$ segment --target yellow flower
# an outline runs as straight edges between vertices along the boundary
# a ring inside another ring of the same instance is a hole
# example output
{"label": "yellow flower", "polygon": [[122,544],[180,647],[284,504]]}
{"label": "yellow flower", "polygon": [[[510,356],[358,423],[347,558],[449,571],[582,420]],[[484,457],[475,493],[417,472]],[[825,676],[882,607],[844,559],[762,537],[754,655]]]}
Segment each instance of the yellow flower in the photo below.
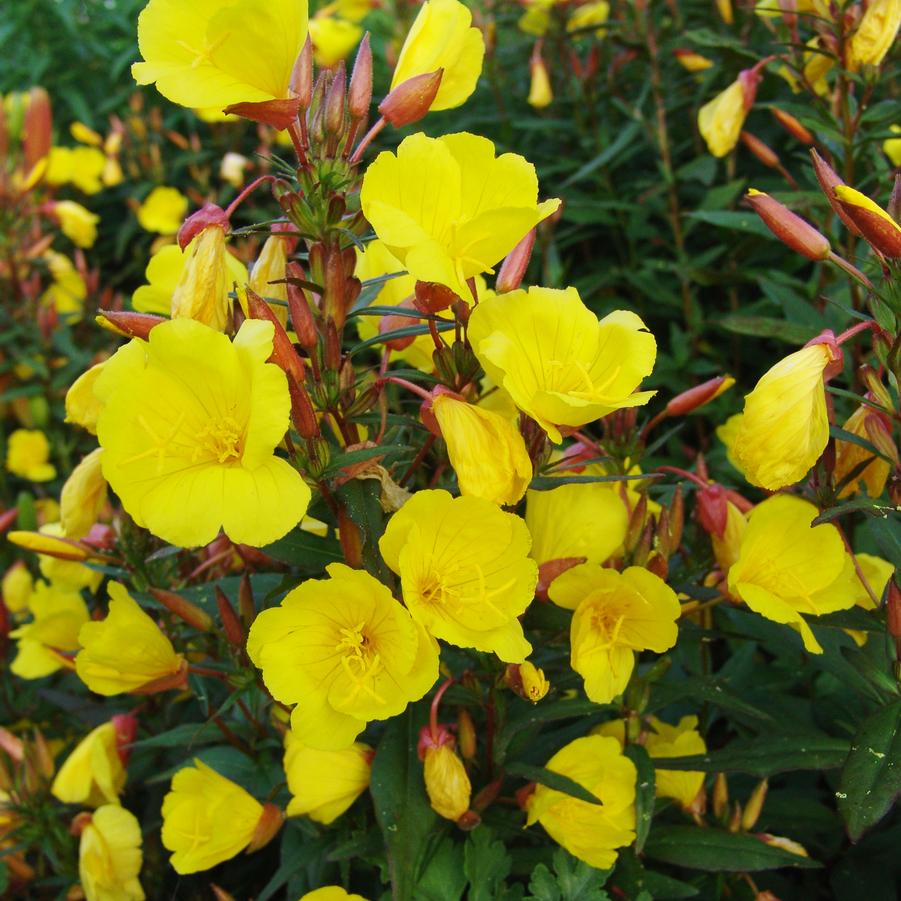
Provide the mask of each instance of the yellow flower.
{"label": "yellow flower", "polygon": [[726,525],[722,536],[712,535],[712,544],[715,558],[722,572],[726,574],[739,557],[741,543],[747,523],[745,516],[737,506],[727,499],[726,504]]}
{"label": "yellow flower", "polygon": [[119,804],[119,797],[125,785],[127,773],[120,754],[116,727],[113,722],[106,722],[89,732],[69,755],[55,776],[51,789],[53,796],[64,803],[99,807],[105,804]]}
{"label": "yellow flower", "polygon": [[252,269],[248,284],[252,290],[268,301],[275,300],[282,301],[282,303],[269,303],[270,308],[283,326],[287,326],[287,286],[285,282],[290,238],[274,233],[267,238]]}
{"label": "yellow flower", "polygon": [[457,476],[459,488],[462,495],[482,498],[499,505],[515,504],[523,496],[532,477],[532,465],[522,436],[513,422],[499,414],[481,408],[447,394],[440,394],[434,397],[431,408],[446,443],[450,462]]}
{"label": "yellow flower", "polygon": [[832,350],[826,344],[816,344],[801,349],[783,359],[762,376],[751,393],[746,396],[743,414],[733,447],[733,453],[739,468],[750,483],[774,491],[797,482],[806,475],[825,449],[829,435],[829,428],[823,379],[825,368],[835,359]]}
{"label": "yellow flower", "polygon": [[530,63],[530,86],[527,103],[537,109],[546,108],[553,100],[553,92],[546,64],[540,54],[534,54]]}
{"label": "yellow flower", "polygon": [[60,518],[64,537],[77,540],[85,536],[96,522],[107,500],[107,484],[101,469],[102,449],[98,448],[83,459],[74,469],[64,485],[60,497]]}
{"label": "yellow flower", "polygon": [[[102,580],[103,574],[86,566],[80,561],[88,556],[84,550],[70,544],[61,545],[54,540],[65,537],[60,521],[43,525],[37,533],[27,533],[35,536],[28,544],[24,545],[38,554],[39,569],[43,577],[53,584],[77,590],[84,588],[94,591]],[[67,558],[55,556],[62,548],[75,553]],[[43,553],[44,547],[49,552]],[[84,554],[79,558],[79,551]]]}
{"label": "yellow flower", "polygon": [[299,901],[368,901],[364,897],[357,894],[349,894],[346,890],[339,886],[326,886],[304,894]]}
{"label": "yellow flower", "polygon": [[46,173],[44,177],[47,183],[54,186],[71,183],[88,195],[99,192],[103,187],[102,176],[106,163],[106,157],[102,151],[94,147],[52,147],[48,156]]}
{"label": "yellow flower", "polygon": [[603,483],[571,483],[548,491],[528,491],[525,520],[532,536],[532,557],[541,565],[553,560],[584,557],[587,563],[603,563],[620,548],[626,536],[628,517],[626,506],[615,488]]}
{"label": "yellow flower", "polygon": [[612,867],[617,857],[616,849],[629,845],[635,838],[635,786],[637,775],[634,764],[623,755],[619,744],[614,738],[594,735],[575,739],[552,756],[545,766],[548,770],[568,777],[590,792],[603,803],[597,804],[582,800],[539,784],[527,802],[527,827],[538,821],[553,839],[570,853],[593,867],[604,869]]}
{"label": "yellow flower", "polygon": [[678,61],[686,71],[694,73],[701,72],[713,67],[714,63],[711,59],[690,50],[676,50],[675,55]]}
{"label": "yellow flower", "polygon": [[34,588],[34,579],[24,563],[20,560],[14,563],[4,574],[0,586],[3,602],[9,613],[15,617],[28,611],[30,599]]}
{"label": "yellow flower", "polygon": [[138,42],[143,61],[132,65],[132,75],[139,85],[155,83],[158,91],[172,102],[188,107],[226,107],[236,104],[288,99],[291,73],[307,34],[307,0],[268,0],[264,5],[255,0],[201,0],[187,4],[179,0],[150,0],[138,19]]}
{"label": "yellow flower", "polygon": [[290,401],[284,372],[266,361],[272,353],[273,325],[267,322],[246,319],[232,343],[226,336],[192,320],[182,319],[156,325],[147,342],[136,339],[123,347],[107,362],[95,388],[104,405],[98,423],[98,438],[103,450],[103,473],[134,521],[168,542],[185,547],[205,545],[215,538],[221,527],[234,542],[262,546],[282,537],[303,518],[311,492],[297,471],[272,452],[288,429]]}
{"label": "yellow flower", "polygon": [[91,248],[95,242],[97,233],[97,224],[100,220],[100,217],[92,213],[83,206],[73,201],[56,201],[53,205],[53,213],[58,218],[62,231],[77,246],[83,248]]}
{"label": "yellow flower", "polygon": [[162,235],[174,235],[178,231],[182,224],[188,209],[188,199],[174,187],[158,186],[151,190],[139,207],[137,213],[138,222],[146,231],[158,233]]}
{"label": "yellow flower", "polygon": [[347,58],[358,44],[363,34],[363,29],[358,25],[345,19],[317,14],[309,23],[309,32],[313,45],[315,62],[320,66],[329,67]]}
{"label": "yellow flower", "polygon": [[699,130],[707,145],[709,152],[716,157],[724,157],[734,148],[738,141],[747,113],[745,102],[745,90],[740,79],[736,79],[731,85],[702,107],[698,115],[698,124]]}
{"label": "yellow flower", "polygon": [[87,901],[143,901],[145,896],[138,878],[142,864],[142,840],[140,824],[133,814],[118,805],[105,805],[97,809],[81,833],[79,852],[79,878]]}
{"label": "yellow flower", "polygon": [[[189,260],[195,253],[200,236],[196,236],[183,252],[177,245],[167,245],[159,249],[151,258],[145,270],[145,277],[149,283],[137,289],[132,298],[132,306],[139,312],[171,316],[174,295],[182,279]],[[227,295],[233,284],[243,285],[247,280],[247,270],[243,263],[231,254],[226,252],[225,257],[228,273],[226,278],[222,297],[218,299],[216,306],[226,307],[228,303]]]}
{"label": "yellow flower", "polygon": [[608,703],[625,690],[634,668],[636,651],[649,650],[661,653],[674,646],[678,636],[677,621],[680,614],[680,606],[675,592],[658,577],[641,567],[631,566],[621,573],[592,564],[581,564],[564,572],[551,583],[548,594],[554,603],[575,611],[571,626],[571,666],[584,678],[586,695],[597,703]]}
{"label": "yellow flower", "polygon": [[79,425],[92,434],[96,434],[96,426],[101,407],[99,401],[94,394],[94,386],[105,365],[105,361],[94,365],[75,380],[67,392],[65,400],[65,422]]}
{"label": "yellow flower", "polygon": [[408,703],[419,699],[433,686],[438,674],[438,646],[381,583],[364,571],[356,571],[342,564],[331,564],[326,579],[306,581],[289,593],[278,607],[262,611],[249,631],[247,650],[252,662],[263,671],[263,679],[274,697],[285,704],[297,704],[292,715],[292,727],[298,739],[312,747],[327,750],[347,749],[371,719],[386,719],[402,712]]}
{"label": "yellow flower", "polygon": [[185,665],[184,658],[175,652],[171,643],[151,617],[144,612],[120,583],[110,582],[108,588],[110,599],[108,616],[103,620],[86,623],[81,628],[78,638],[82,647],[75,659],[76,673],[90,690],[102,695],[108,696],[150,688],[155,683],[173,685],[183,680]]}
{"label": "yellow flower", "polygon": [[71,652],[78,649],[79,630],[89,619],[88,611],[79,591],[71,588],[38,581],[28,603],[34,620],[11,631],[9,636],[17,640],[17,655],[10,666],[11,673],[25,679],[37,679],[51,674],[64,666],[64,658],[55,652]]}
{"label": "yellow flower", "polygon": [[832,524],[810,525],[819,512],[813,504],[791,495],[776,495],[759,504],[751,513],[741,542],[739,558],[728,572],[728,586],[731,593],[742,600],[755,612],[775,622],[787,624],[800,632],[806,649],[813,653],[822,653],[822,649],[801,614],[820,615],[851,607],[855,601],[853,564],[837,529]]}
{"label": "yellow flower", "polygon": [[193,766],[187,766],[178,771],[172,779],[171,788],[164,798],[162,808],[162,845],[173,854],[169,861],[176,872],[183,875],[208,869],[235,856],[250,844],[264,814],[264,807],[243,788],[218,773],[196,758]]}
{"label": "yellow flower", "polygon": [[[896,138],[890,138],[885,140],[882,145],[883,152],[887,155],[893,166],[897,167],[901,167],[901,137]],[[890,127],[891,132],[895,134],[901,134],[901,125],[893,124]]]}
{"label": "yellow flower", "polygon": [[521,684],[521,691],[524,698],[535,704],[545,697],[550,689],[550,685],[543,671],[527,660],[520,664],[518,673]]}
{"label": "yellow flower", "polygon": [[718,11],[725,24],[733,24],[734,20],[734,14],[732,6],[732,0],[715,0]]}
{"label": "yellow flower", "polygon": [[[594,26],[600,26],[605,24],[609,18],[610,4],[604,0],[596,0],[577,7],[570,15],[567,24],[567,32],[571,33],[583,31]],[[606,32],[606,28],[596,28],[593,33],[597,37],[603,37]]]}
{"label": "yellow flower", "polygon": [[518,21],[517,25],[525,33],[538,37],[544,36],[549,29],[552,9],[558,4],[558,0],[528,0],[525,11]]}
{"label": "yellow flower", "polygon": [[362,210],[379,238],[415,279],[443,284],[468,301],[470,294],[465,280],[491,270],[534,226],[556,210],[560,201],[552,200],[537,204],[538,184],[534,167],[520,156],[508,153],[496,158],[494,145],[487,139],[466,132],[432,139],[420,133],[405,138],[395,153],[382,152],[366,171],[361,194]]}
{"label": "yellow flower", "polygon": [[44,258],[52,281],[41,296],[42,306],[53,307],[60,316],[75,322],[80,317],[87,294],[87,286],[83,277],[68,257],[53,251],[46,251]]}
{"label": "yellow flower", "polygon": [[457,0],[425,0],[408,34],[400,53],[391,83],[391,89],[414,77],[443,69],[442,79],[436,96],[429,109],[435,111],[460,107],[474,91],[481,73],[485,49],[483,37],[479,29],[472,27],[472,15],[469,8]]}
{"label": "yellow flower", "polygon": [[[835,463],[833,477],[835,485],[839,484],[855,470],[863,464],[867,464],[839,493],[839,497],[847,497],[865,489],[868,496],[875,498],[881,496],[891,470],[889,462],[857,444],[837,438],[835,445]],[[882,415],[865,405],[860,405],[843,424],[842,429],[865,440],[870,441],[866,425],[868,418],[881,419]]]}
{"label": "yellow flower", "polygon": [[576,289],[558,290],[532,287],[486,299],[473,310],[469,323],[469,341],[491,380],[507,390],[519,408],[538,422],[555,444],[563,440],[559,426],[577,428],[621,408],[644,405],[656,392],[636,392],[641,380],[651,373],[656,357],[656,341],[635,313],[617,310],[600,320],[584,305]]}
{"label": "yellow flower", "polygon": [[424,753],[424,782],[432,809],[446,819],[456,821],[469,810],[471,794],[471,784],[462,762],[451,744],[440,744],[436,746],[426,746]]}
{"label": "yellow flower", "polygon": [[38,430],[17,429],[8,437],[6,464],[6,469],[13,474],[30,481],[50,481],[56,476],[56,468],[48,461],[50,449],[49,443],[44,433]]}
{"label": "yellow flower", "polygon": [[[858,553],[855,557],[863,575],[877,599],[881,599],[895,568],[890,562],[870,554]],[[856,605],[869,610],[876,609],[872,599],[855,571],[855,601]]]}
{"label": "yellow flower", "polygon": [[401,577],[404,601],[414,618],[434,636],[459,646],[495,653],[505,662],[522,663],[532,650],[518,619],[532,601],[537,580],[537,565],[528,556],[531,540],[523,520],[478,497],[453,498],[444,490],[418,491],[391,519],[378,545],[386,564]]}
{"label": "yellow flower", "polygon": [[851,38],[848,47],[848,66],[851,71],[856,71],[863,65],[879,65],[893,45],[901,23],[901,0],[873,0],[867,6],[856,31]]}
{"label": "yellow flower", "polygon": [[367,745],[358,742],[341,750],[321,750],[307,746],[290,730],[285,737],[284,767],[289,790],[292,796],[286,810],[288,816],[305,815],[316,822],[328,825],[342,815],[369,786],[374,751]]}
{"label": "yellow flower", "polygon": [[193,247],[186,252],[184,265],[171,299],[171,315],[172,319],[187,318],[197,321],[217,331],[225,331],[232,321],[232,309],[228,293],[231,288],[224,228],[213,225],[203,229],[192,243]]}
{"label": "yellow flower", "polygon": [[250,160],[242,154],[234,152],[227,152],[223,156],[220,166],[219,174],[222,179],[230,184],[238,190],[245,184],[245,172],[252,164]]}
{"label": "yellow flower", "polygon": [[84,123],[79,121],[76,121],[70,124],[69,129],[71,136],[80,143],[100,147],[103,143],[103,139],[99,133],[92,129]]}
{"label": "yellow flower", "polygon": [[741,471],[741,468],[736,458],[736,441],[740,432],[743,413],[736,413],[731,416],[723,423],[715,428],[715,434],[725,447],[727,460],[736,469]]}

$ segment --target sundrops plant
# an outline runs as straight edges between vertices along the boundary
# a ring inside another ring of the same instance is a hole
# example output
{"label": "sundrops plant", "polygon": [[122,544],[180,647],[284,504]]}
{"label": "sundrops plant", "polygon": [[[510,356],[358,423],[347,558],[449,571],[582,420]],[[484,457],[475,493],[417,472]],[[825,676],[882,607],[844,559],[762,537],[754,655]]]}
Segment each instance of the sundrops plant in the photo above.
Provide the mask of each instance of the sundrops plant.
{"label": "sundrops plant", "polygon": [[[3,336],[4,511],[11,563],[2,580],[2,634],[8,668],[0,727],[0,889],[18,897],[336,899],[409,901],[716,898],[888,897],[897,869],[901,657],[899,383],[901,376],[901,183],[887,184],[891,50],[901,17],[897,2],[825,3],[578,2],[374,4],[149,0],[136,18],[132,78],[209,125],[236,128],[219,194],[207,182],[159,184],[130,210],[155,243],[135,265],[129,305],[88,277],[83,255],[97,227],[92,212],[54,190],[116,177],[117,145],[83,125],[72,134],[95,154],[92,167],[51,143],[45,97],[32,91],[0,175],[11,216],[28,215],[0,269],[11,288],[10,320],[40,333],[43,351],[27,362],[49,385],[46,396],[16,390],[32,376]],[[605,145],[571,175],[550,150],[565,132]],[[643,130],[654,161],[618,181],[606,170]],[[755,132],[765,108],[796,148],[784,161]],[[734,246],[704,247],[697,226],[742,234]],[[70,259],[39,234],[51,224],[73,245]],[[754,269],[767,299],[742,304]],[[608,125],[626,109],[632,121],[618,137]],[[595,178],[599,197],[571,193]],[[77,354],[73,328],[93,350]],[[257,140],[254,162],[239,129]],[[128,129],[141,131],[136,100]]]}

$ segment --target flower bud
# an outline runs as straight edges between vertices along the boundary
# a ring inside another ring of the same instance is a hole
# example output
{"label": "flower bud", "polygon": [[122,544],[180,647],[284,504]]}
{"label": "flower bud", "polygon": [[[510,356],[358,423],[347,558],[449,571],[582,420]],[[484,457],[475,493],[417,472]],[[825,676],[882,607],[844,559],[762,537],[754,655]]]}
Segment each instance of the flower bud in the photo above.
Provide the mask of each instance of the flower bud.
{"label": "flower bud", "polygon": [[547,68],[541,53],[541,41],[535,44],[530,60],[530,88],[527,100],[528,104],[537,109],[541,109],[548,106],[553,100],[553,92]]}
{"label": "flower bud", "polygon": [[698,521],[707,533],[718,538],[722,538],[726,529],[728,508],[725,490],[719,484],[712,484],[698,492],[697,505]]}
{"label": "flower bud", "polygon": [[327,135],[331,137],[339,137],[344,128],[346,80],[345,66],[342,60],[337,67],[326,94],[324,105],[324,127]]}
{"label": "flower bud", "polygon": [[217,585],[216,592],[216,601],[220,619],[226,639],[234,648],[241,649],[245,646],[246,638],[242,625],[230,601],[223,591]]}
{"label": "flower bud", "polygon": [[212,618],[199,607],[178,594],[162,589],[150,588],[149,593],[161,604],[172,613],[194,628],[205,632],[210,631],[213,625]]}
{"label": "flower bud", "polygon": [[372,98],[373,84],[373,65],[369,34],[366,32],[359,46],[349,85],[347,97],[348,112],[352,121],[362,121],[368,116]]}
{"label": "flower bud", "polygon": [[397,128],[419,121],[427,114],[438,92],[442,80],[444,69],[439,69],[433,72],[417,75],[401,83],[388,94],[378,106],[378,111],[388,123]]}
{"label": "flower bud", "polygon": [[758,821],[767,794],[768,786],[768,779],[763,779],[754,789],[745,807],[741,821],[741,829],[744,831],[750,831]]}
{"label": "flower bud", "polygon": [[8,533],[7,538],[10,542],[33,552],[63,560],[70,561],[82,562],[91,556],[89,549],[74,541],[30,531],[12,531]]}
{"label": "flower bud", "polygon": [[298,343],[311,354],[318,345],[318,334],[314,316],[306,297],[305,292],[296,282],[305,280],[303,270],[299,263],[293,261],[288,263],[286,268],[287,288],[287,300],[292,326],[298,339]]}
{"label": "flower bud", "polygon": [[117,753],[123,765],[127,764],[131,751],[131,747],[137,731],[138,719],[132,714],[115,714],[111,719],[115,732]]}
{"label": "flower bud", "polygon": [[814,143],[814,137],[810,131],[805,127],[792,115],[776,107],[771,107],[771,112],[778,122],[794,137],[802,143],[810,145]]}
{"label": "flower bud", "polygon": [[304,111],[308,109],[311,103],[313,84],[313,50],[311,38],[308,34],[306,40],[293,68],[289,85],[290,89],[297,97],[299,109]]}
{"label": "flower bud", "polygon": [[30,171],[42,160],[46,158],[50,152],[52,140],[52,116],[50,100],[47,91],[41,87],[34,87],[29,91],[28,103],[25,113],[23,127],[22,141],[26,167]]}
{"label": "flower bud", "polygon": [[743,130],[740,135],[742,142],[759,161],[767,167],[777,169],[781,166],[781,162],[777,154],[767,145],[753,134]]}
{"label": "flower bud", "polygon": [[727,810],[729,798],[727,778],[724,773],[721,772],[716,775],[713,788],[712,809],[715,817],[721,819]]}
{"label": "flower bud", "polygon": [[[385,315],[379,318],[378,330],[380,335],[385,335],[394,331],[421,324],[421,320],[416,317],[406,316],[401,311],[405,309],[409,310],[414,308],[414,300],[411,296],[396,306],[398,312]],[[385,341],[383,345],[395,351],[400,351],[410,346],[418,336],[414,335],[408,335],[404,337],[397,337]]]}
{"label": "flower bud", "polygon": [[512,691],[525,700],[536,703],[545,697],[549,690],[550,684],[545,677],[543,671],[527,660],[520,664],[508,664],[505,673],[505,682]]}
{"label": "flower bud", "polygon": [[470,761],[475,759],[477,752],[477,740],[474,723],[471,714],[464,708],[460,708],[458,713],[457,732],[457,736],[460,752],[463,758]]}
{"label": "flower bud", "polygon": [[745,198],[772,233],[791,249],[811,260],[826,260],[832,250],[827,238],[801,218],[765,193],[750,189]]}
{"label": "flower bud", "polygon": [[714,64],[712,60],[692,50],[683,48],[676,48],[673,53],[679,63],[686,71],[694,73],[704,71],[712,67]]}
{"label": "flower bud", "polygon": [[835,197],[844,211],[857,227],[859,232],[872,247],[886,257],[895,258],[901,257],[901,227],[887,212],[865,195],[845,185],[838,185],[833,188]]}
{"label": "flower bud", "polygon": [[262,805],[262,813],[245,852],[250,854],[266,846],[277,834],[283,825],[285,818],[284,812],[278,807],[270,802]]}
{"label": "flower bud", "polygon": [[125,311],[100,310],[96,318],[97,324],[106,329],[120,335],[128,337],[135,337],[147,340],[153,327],[166,321],[165,317],[155,315]]}
{"label": "flower bud", "polygon": [[238,600],[241,620],[245,627],[249,627],[256,616],[256,611],[253,591],[248,572],[246,570],[240,581]]}
{"label": "flower bud", "polygon": [[861,232],[839,202],[834,192],[835,188],[840,185],[845,185],[843,181],[813,147],[810,152],[816,177],[823,193],[834,211],[850,231],[855,235],[860,236]]}
{"label": "flower bud", "polygon": [[502,264],[497,276],[495,288],[497,294],[510,292],[520,287],[530,260],[536,237],[538,231],[534,228],[529,231],[507,255]]}
{"label": "flower bud", "polygon": [[414,305],[420,312],[434,314],[441,312],[449,308],[458,298],[454,291],[446,286],[435,282],[429,282],[417,281],[415,285]]}
{"label": "flower bud", "polygon": [[183,252],[194,238],[207,228],[214,226],[221,228],[225,234],[229,229],[230,225],[226,212],[217,205],[212,203],[208,203],[185,220],[178,231],[177,240],[180,248]]}
{"label": "flower bud", "polygon": [[424,779],[431,806],[439,815],[455,822],[469,810],[471,794],[471,783],[461,760],[450,744],[443,744],[436,747],[426,747],[424,758]]}
{"label": "flower bud", "polygon": [[299,383],[303,382],[305,375],[304,365],[288,336],[281,322],[266,301],[248,286],[246,290],[247,305],[250,318],[262,320],[271,322],[274,328],[273,343],[273,350],[269,360],[279,366],[292,379]]}
{"label": "flower bud", "polygon": [[733,386],[735,381],[731,375],[723,375],[708,380],[681,393],[670,400],[665,408],[668,416],[683,416],[701,407],[722,394]]}

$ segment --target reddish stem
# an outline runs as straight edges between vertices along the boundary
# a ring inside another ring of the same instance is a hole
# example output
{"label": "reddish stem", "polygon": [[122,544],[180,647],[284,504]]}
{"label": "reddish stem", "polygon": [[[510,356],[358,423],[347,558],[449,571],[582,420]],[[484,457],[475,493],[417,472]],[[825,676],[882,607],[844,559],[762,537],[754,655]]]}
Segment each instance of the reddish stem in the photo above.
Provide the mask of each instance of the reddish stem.
{"label": "reddish stem", "polygon": [[878,324],[873,320],[867,320],[858,323],[850,327],[841,333],[836,338],[836,343],[840,345],[844,343],[856,335],[866,330],[875,330],[879,328]]}
{"label": "reddish stem", "polygon": [[387,120],[383,117],[380,117],[361,140],[359,144],[350,158],[349,162],[352,164],[358,162],[366,148],[387,124]]}
{"label": "reddish stem", "polygon": [[430,710],[429,726],[432,738],[437,744],[439,739],[438,724],[438,708],[442,698],[447,690],[456,680],[451,677],[442,684],[437,691],[431,703]]}
{"label": "reddish stem", "polygon": [[238,206],[258,187],[263,183],[275,180],[275,176],[269,175],[261,175],[241,191],[237,197],[229,204],[225,211],[226,218],[230,218]]}
{"label": "reddish stem", "polygon": [[423,388],[405,379],[395,376],[386,376],[382,381],[393,383],[405,388],[421,397],[424,401],[429,402],[432,400],[432,395]]}

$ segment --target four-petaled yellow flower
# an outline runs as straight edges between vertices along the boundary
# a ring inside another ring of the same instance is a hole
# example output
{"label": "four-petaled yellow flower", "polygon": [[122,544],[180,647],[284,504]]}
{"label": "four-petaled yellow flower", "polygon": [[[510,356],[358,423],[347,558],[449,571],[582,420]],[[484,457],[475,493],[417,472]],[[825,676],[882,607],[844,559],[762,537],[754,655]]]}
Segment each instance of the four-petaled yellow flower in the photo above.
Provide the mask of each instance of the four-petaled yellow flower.
{"label": "four-petaled yellow flower", "polygon": [[496,157],[493,142],[467,132],[430,139],[420,132],[404,139],[395,153],[385,151],[370,165],[364,177],[361,195],[362,210],[379,238],[412,276],[419,280],[443,284],[468,301],[471,295],[465,281],[490,270],[537,224],[557,209],[559,199],[538,203],[538,182],[534,166],[518,155],[509,153]]}
{"label": "four-petaled yellow flower", "polygon": [[306,581],[289,593],[278,607],[265,610],[255,619],[248,636],[247,651],[273,696],[284,704],[297,704],[292,714],[292,726],[297,738],[315,749],[335,750],[349,747],[371,719],[386,719],[402,712],[410,702],[418,700],[431,688],[438,676],[438,649],[437,644],[380,582],[365,572],[339,564],[331,564],[326,579]]}
{"label": "four-petaled yellow flower", "polygon": [[50,481],[56,476],[55,467],[49,461],[50,445],[42,430],[17,429],[9,436],[7,446],[6,467],[9,472],[30,481]]}
{"label": "four-petaled yellow flower", "polygon": [[657,576],[641,567],[631,566],[621,573],[592,564],[582,564],[565,571],[550,584],[549,597],[558,605],[575,610],[570,631],[572,667],[584,678],[587,697],[598,703],[608,703],[625,690],[634,669],[636,651],[647,650],[662,653],[675,645],[678,634],[676,622],[680,614],[680,605],[676,593]]}
{"label": "four-petaled yellow flower", "polygon": [[138,208],[137,213],[138,223],[147,231],[154,232],[164,235],[174,235],[180,228],[187,212],[189,200],[174,187],[156,186],[147,196]]}
{"label": "four-petaled yellow flower", "polygon": [[617,849],[631,844],[635,837],[635,786],[637,774],[634,764],[624,756],[618,741],[610,737],[594,735],[575,739],[552,756],[545,766],[548,770],[568,777],[593,794],[602,804],[597,804],[583,800],[539,784],[527,802],[527,827],[538,821],[555,841],[576,857],[594,867],[604,869],[613,866],[617,856]]}
{"label": "four-petaled yellow flower", "polygon": [[637,391],[640,382],[652,372],[656,356],[656,341],[635,313],[617,310],[600,320],[585,306],[575,288],[560,290],[532,287],[528,291],[518,290],[484,300],[473,310],[469,323],[469,341],[491,380],[506,389],[520,409],[537,421],[555,444],[562,441],[560,426],[577,428],[621,408],[643,405],[654,395],[654,391]]}
{"label": "four-petaled yellow flower", "polygon": [[173,687],[184,681],[185,662],[182,656],[174,651],[171,643],[151,617],[146,614],[128,593],[123,585],[112,581],[108,587],[110,599],[108,616],[103,620],[86,623],[80,628],[79,639],[82,648],[75,659],[76,673],[93,692],[108,696],[128,692],[147,691],[155,688]]}
{"label": "four-petaled yellow flower", "polygon": [[118,805],[104,805],[95,810],[81,834],[79,849],[79,877],[86,901],[143,901],[145,896],[138,877],[143,863],[141,827],[135,816]]}
{"label": "four-petaled yellow flower", "polygon": [[292,798],[286,809],[287,817],[305,815],[316,822],[328,825],[342,815],[369,786],[374,750],[367,745],[357,742],[347,748],[336,750],[323,750],[309,747],[290,730],[285,738],[284,770]]}
{"label": "four-petaled yellow flower", "polygon": [[484,40],[480,29],[471,26],[472,14],[469,8],[458,0],[425,0],[407,36],[398,58],[391,84],[392,89],[413,77],[443,69],[441,83],[430,109],[435,111],[460,107],[474,91],[481,72],[485,50]]}
{"label": "four-petaled yellow flower", "polygon": [[290,399],[284,371],[266,361],[272,353],[273,324],[257,320],[245,320],[233,342],[223,334],[188,318],[157,324],[146,343],[136,338],[108,360],[94,390],[103,402],[97,433],[103,450],[103,473],[135,522],[172,544],[188,547],[210,543],[222,527],[232,541],[259,547],[279,539],[301,520],[310,499],[310,490],[298,472],[273,452],[288,430]]}
{"label": "four-petaled yellow flower", "polygon": [[116,804],[126,782],[126,771],[120,752],[116,724],[111,721],[102,724],[87,734],[69,755],[55,776],[51,789],[53,796],[65,803],[98,807],[105,804]]}
{"label": "four-petaled yellow flower", "polygon": [[522,663],[532,650],[518,619],[532,601],[537,580],[537,564],[528,557],[531,540],[526,525],[518,516],[500,510],[495,504],[477,497],[454,498],[444,490],[429,490],[417,492],[392,518],[378,546],[387,565],[400,575],[404,601],[415,620],[423,625],[432,635],[456,645],[494,653],[506,662]]}
{"label": "four-petaled yellow flower", "polygon": [[812,653],[822,653],[822,649],[802,614],[817,616],[854,606],[856,594],[854,583],[856,579],[853,563],[835,526],[830,524],[810,525],[819,512],[813,504],[792,495],[776,495],[762,502],[751,513],[741,541],[739,557],[728,572],[728,586],[731,593],[745,602],[751,610],[775,622],[787,624],[801,633],[805,648]]}

